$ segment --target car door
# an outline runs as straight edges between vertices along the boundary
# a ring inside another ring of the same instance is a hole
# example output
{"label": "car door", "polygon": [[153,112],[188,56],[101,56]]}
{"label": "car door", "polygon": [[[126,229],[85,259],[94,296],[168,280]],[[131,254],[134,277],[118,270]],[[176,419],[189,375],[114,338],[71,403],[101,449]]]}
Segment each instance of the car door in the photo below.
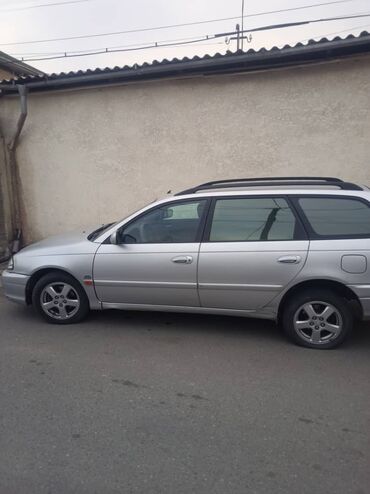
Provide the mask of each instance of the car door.
{"label": "car door", "polygon": [[198,278],[201,306],[209,308],[220,308],[244,310],[255,310],[266,305],[300,272],[306,260],[308,248],[308,241],[300,220],[290,206],[287,198],[280,196],[250,196],[240,197],[225,197],[213,199],[205,239],[200,248]]}
{"label": "car door", "polygon": [[302,195],[291,197],[301,214],[310,238],[310,247],[305,269],[313,278],[334,280],[345,284],[361,298],[366,299],[365,304],[369,302],[370,254],[370,204],[364,197],[338,196],[331,192],[331,194]]}
{"label": "car door", "polygon": [[206,198],[195,200],[184,200],[164,204],[147,211],[122,227],[117,232],[117,244],[103,243],[99,248],[95,257],[93,274],[95,287],[98,298],[104,303],[121,304],[187,306],[199,306],[199,299],[197,291],[197,268],[201,234],[204,227],[204,221],[207,202]]}

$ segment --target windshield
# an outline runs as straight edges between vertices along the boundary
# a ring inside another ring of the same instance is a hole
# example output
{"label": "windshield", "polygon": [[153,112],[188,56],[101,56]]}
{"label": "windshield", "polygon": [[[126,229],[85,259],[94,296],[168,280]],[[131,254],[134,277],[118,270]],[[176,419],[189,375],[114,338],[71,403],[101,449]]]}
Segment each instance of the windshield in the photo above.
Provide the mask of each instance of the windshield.
{"label": "windshield", "polygon": [[[104,224],[97,229],[92,232],[87,236],[88,240],[93,241],[99,236],[102,234],[114,225],[119,223],[129,217],[131,214],[117,222],[113,222],[108,224]],[[156,199],[152,201],[148,204],[153,204],[158,200]]]}
{"label": "windshield", "polygon": [[97,229],[90,233],[87,238],[89,239],[87,240],[93,241],[100,235],[103,233],[115,224],[115,222],[113,222],[111,223],[105,224],[101,226]]}

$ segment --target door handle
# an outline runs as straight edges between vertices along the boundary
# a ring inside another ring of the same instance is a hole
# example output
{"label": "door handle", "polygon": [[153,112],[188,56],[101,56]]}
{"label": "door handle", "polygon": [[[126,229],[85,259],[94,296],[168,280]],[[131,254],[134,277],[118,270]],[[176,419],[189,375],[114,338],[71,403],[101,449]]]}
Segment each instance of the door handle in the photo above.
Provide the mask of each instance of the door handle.
{"label": "door handle", "polygon": [[300,262],[301,261],[301,257],[299,256],[283,256],[279,258],[276,260],[280,263],[291,264],[296,264]]}
{"label": "door handle", "polygon": [[191,256],[178,256],[173,258],[172,257],[172,262],[179,264],[188,264],[192,263],[193,259],[193,257]]}

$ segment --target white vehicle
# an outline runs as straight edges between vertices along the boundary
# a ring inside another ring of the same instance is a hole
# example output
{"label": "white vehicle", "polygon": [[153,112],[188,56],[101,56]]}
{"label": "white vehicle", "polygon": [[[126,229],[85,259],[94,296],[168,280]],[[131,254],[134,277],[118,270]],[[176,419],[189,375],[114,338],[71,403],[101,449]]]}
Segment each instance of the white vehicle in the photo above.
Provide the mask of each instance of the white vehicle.
{"label": "white vehicle", "polygon": [[278,178],[236,179],[206,183],[151,204],[122,221],[101,227],[92,232],[81,232],[53,237],[24,248],[12,258],[2,278],[5,294],[11,300],[34,306],[45,319],[52,323],[65,324],[81,321],[91,309],[155,310],[233,315],[271,319],[281,322],[286,334],[295,342],[303,346],[326,349],[338,346],[350,334],[355,318],[368,319],[370,315],[370,194],[369,188],[328,177],[286,177]]}

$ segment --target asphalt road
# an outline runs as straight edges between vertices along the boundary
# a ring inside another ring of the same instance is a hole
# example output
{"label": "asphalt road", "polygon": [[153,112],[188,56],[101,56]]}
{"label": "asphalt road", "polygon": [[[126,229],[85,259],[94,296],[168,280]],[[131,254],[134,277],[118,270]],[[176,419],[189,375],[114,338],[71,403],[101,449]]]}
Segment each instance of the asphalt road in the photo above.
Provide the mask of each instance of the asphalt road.
{"label": "asphalt road", "polygon": [[51,326],[39,320],[32,310],[11,304],[0,298],[0,494],[138,493],[287,494],[368,494],[370,488],[370,324],[358,326],[352,341],[335,351],[316,351],[299,348],[285,341],[272,323],[234,318],[171,314],[107,312],[94,314],[83,324],[65,327]]}

